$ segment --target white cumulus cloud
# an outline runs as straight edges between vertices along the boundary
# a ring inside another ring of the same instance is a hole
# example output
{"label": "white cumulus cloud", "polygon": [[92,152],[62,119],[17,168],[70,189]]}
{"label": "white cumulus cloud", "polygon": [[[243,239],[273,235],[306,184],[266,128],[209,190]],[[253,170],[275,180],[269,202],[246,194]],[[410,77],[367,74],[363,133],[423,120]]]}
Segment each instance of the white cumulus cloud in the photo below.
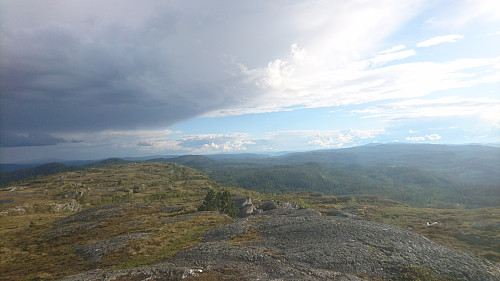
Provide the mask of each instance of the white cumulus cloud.
{"label": "white cumulus cloud", "polygon": [[[365,60],[353,61],[339,67],[321,60],[319,56],[305,49],[300,63],[293,59],[293,50],[288,57],[270,61],[266,67],[252,69],[241,64],[239,65],[243,81],[247,84],[250,89],[252,84],[260,94],[254,95],[239,106],[210,112],[205,116],[216,116],[235,115],[289,110],[297,108],[315,108],[359,104],[391,99],[400,99],[422,97],[437,91],[471,87],[483,84],[487,84],[500,82],[500,57],[486,58],[458,59],[442,62],[418,61],[406,63],[402,62],[384,66],[380,63],[403,59],[415,55],[415,50],[409,50],[379,55]],[[292,49],[298,47],[294,44]]]}
{"label": "white cumulus cloud", "polygon": [[179,146],[188,151],[195,153],[215,153],[224,152],[222,153],[243,151],[247,150],[247,146],[255,144],[255,142],[251,140],[249,134],[241,133],[233,133],[231,134],[208,134],[186,135],[181,137],[178,141]]}
{"label": "white cumulus cloud", "polygon": [[436,134],[429,134],[431,135],[426,135],[425,137],[430,140],[438,140],[442,138],[440,135]]}
{"label": "white cumulus cloud", "polygon": [[[293,150],[299,147],[304,147],[305,144],[309,145],[309,149],[328,148],[336,148],[353,146],[369,142],[377,136],[385,133],[385,130],[381,129],[375,130],[361,130],[348,129],[344,130],[305,130],[283,131],[272,132],[268,133],[267,139],[270,144],[288,142],[288,149]],[[296,141],[291,142],[292,139]]]}

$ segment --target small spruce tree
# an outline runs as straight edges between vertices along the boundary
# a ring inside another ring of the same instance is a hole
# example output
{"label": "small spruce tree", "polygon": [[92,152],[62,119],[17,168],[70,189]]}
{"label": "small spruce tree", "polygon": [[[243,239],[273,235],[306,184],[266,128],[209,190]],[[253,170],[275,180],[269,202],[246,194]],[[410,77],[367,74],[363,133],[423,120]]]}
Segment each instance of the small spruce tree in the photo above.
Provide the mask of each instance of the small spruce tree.
{"label": "small spruce tree", "polygon": [[199,208],[200,211],[212,211],[217,210],[218,205],[217,202],[215,191],[213,189],[209,189],[202,204]]}
{"label": "small spruce tree", "polygon": [[231,195],[229,191],[225,190],[226,191],[220,192],[217,195],[218,198],[217,203],[219,204],[218,209],[219,211],[224,213],[232,217],[236,217],[238,213],[239,210],[236,206],[236,202],[233,200]]}

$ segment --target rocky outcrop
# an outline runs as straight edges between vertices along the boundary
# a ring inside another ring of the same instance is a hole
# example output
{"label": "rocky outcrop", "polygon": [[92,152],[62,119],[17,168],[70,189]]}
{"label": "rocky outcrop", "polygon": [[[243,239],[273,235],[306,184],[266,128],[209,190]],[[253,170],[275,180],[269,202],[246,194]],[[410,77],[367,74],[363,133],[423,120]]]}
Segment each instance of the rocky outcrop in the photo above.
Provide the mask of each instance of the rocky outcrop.
{"label": "rocky outcrop", "polygon": [[150,237],[150,233],[132,233],[128,234],[121,235],[107,239],[92,243],[77,246],[73,248],[74,253],[83,257],[83,259],[89,261],[94,262],[99,262],[106,253],[111,252],[119,248],[125,247],[127,246],[126,242],[130,240],[145,239]]}
{"label": "rocky outcrop", "polygon": [[56,238],[71,233],[79,231],[86,231],[98,226],[104,219],[111,217],[121,216],[124,209],[125,209],[125,205],[120,203],[113,203],[115,204],[104,205],[91,208],[84,210],[69,216],[56,221],[53,224],[53,228],[41,235],[44,238]]}
{"label": "rocky outcrop", "polygon": [[239,209],[238,216],[238,217],[243,218],[253,215],[258,214],[262,212],[262,210],[258,209],[253,205],[252,198],[250,197],[245,197],[233,196],[233,200],[235,200],[237,208]]}
{"label": "rocky outcrop", "polygon": [[[447,277],[451,280],[482,280],[489,281],[500,280],[500,269],[498,265],[472,255],[431,242],[423,236],[388,225],[340,216],[322,216],[318,211],[307,209],[278,208],[245,218],[236,219],[231,223],[206,232],[202,243],[185,250],[162,263],[156,265],[126,270],[93,272],[68,277],[62,280],[140,280],[133,278],[140,276],[141,280],[169,280],[175,276],[180,279],[183,274],[198,274],[202,281],[206,272],[220,272],[227,275],[228,269],[236,272],[239,280],[399,280],[401,269],[415,267],[422,268]],[[244,240],[247,233],[253,233],[252,239]],[[240,237],[238,244],[230,242],[236,237]]]}
{"label": "rocky outcrop", "polygon": [[82,208],[81,204],[80,204],[74,199],[73,198],[70,202],[64,203],[52,203],[52,207],[55,212],[71,212],[80,211]]}
{"label": "rocky outcrop", "polygon": [[[398,279],[401,268],[416,266],[431,270],[437,274],[465,280],[500,280],[500,269],[497,265],[469,254],[436,244],[417,234],[388,225],[342,217],[321,216],[317,211],[306,209],[297,210],[281,208],[265,212],[250,219],[242,219],[205,233],[206,243],[195,246],[179,254],[176,259],[187,260],[196,258],[203,267],[212,267],[229,262],[238,264],[251,263],[265,273],[269,280],[276,278],[283,278],[297,280],[310,280],[333,279],[337,274],[364,276],[383,279]],[[231,238],[245,232],[249,228],[258,232],[260,239],[247,242],[240,246],[230,245]]]}
{"label": "rocky outcrop", "polygon": [[243,218],[254,215],[261,214],[262,212],[280,208],[297,209],[299,205],[295,202],[291,201],[284,201],[272,200],[264,202],[257,207],[254,205],[251,197],[247,197],[237,196],[233,195],[233,200],[235,200],[237,208],[239,209],[238,216],[239,218]]}

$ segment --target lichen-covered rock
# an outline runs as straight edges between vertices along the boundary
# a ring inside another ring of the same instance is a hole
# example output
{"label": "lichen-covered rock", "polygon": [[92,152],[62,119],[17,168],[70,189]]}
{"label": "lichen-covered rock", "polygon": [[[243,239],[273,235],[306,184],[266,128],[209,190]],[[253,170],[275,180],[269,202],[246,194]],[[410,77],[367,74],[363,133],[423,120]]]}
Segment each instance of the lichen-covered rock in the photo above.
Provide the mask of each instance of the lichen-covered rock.
{"label": "lichen-covered rock", "polygon": [[257,210],[255,206],[253,205],[245,205],[239,208],[238,217],[242,218],[245,217],[249,216],[255,213],[256,209]]}
{"label": "lichen-covered rock", "polygon": [[234,201],[235,200],[237,208],[239,209],[238,216],[238,217],[243,218],[253,215],[258,214],[262,212],[262,210],[257,208],[253,205],[252,198],[250,197],[245,197],[233,196]]}

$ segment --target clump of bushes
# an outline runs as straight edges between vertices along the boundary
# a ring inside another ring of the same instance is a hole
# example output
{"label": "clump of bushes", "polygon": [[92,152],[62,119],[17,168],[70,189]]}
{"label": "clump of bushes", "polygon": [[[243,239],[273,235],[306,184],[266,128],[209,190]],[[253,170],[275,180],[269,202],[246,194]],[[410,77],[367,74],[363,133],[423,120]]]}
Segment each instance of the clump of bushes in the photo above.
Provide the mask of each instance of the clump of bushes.
{"label": "clump of bushes", "polygon": [[226,214],[232,217],[236,217],[238,213],[238,208],[236,207],[236,203],[233,199],[229,191],[226,190],[215,193],[214,189],[209,189],[202,204],[197,210],[204,211],[218,211]]}

